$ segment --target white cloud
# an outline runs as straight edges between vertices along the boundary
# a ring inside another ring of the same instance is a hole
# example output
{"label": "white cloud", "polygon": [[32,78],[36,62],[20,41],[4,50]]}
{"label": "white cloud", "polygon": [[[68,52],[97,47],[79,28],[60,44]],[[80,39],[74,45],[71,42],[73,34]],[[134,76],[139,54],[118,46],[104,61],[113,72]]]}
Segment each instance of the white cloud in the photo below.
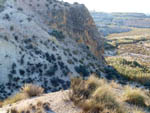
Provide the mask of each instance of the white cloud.
{"label": "white cloud", "polygon": [[85,4],[88,8],[90,10],[102,11],[107,12],[139,12],[150,13],[150,0],[64,0],[64,1],[72,3],[77,2]]}

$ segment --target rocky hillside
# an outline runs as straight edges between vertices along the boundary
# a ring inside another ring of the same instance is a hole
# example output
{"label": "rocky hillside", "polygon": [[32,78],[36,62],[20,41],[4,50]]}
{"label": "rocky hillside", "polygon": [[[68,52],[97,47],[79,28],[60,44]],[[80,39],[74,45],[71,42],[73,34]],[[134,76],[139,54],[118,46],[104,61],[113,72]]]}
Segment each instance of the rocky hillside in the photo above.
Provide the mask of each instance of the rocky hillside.
{"label": "rocky hillside", "polygon": [[63,88],[66,89],[69,87],[70,81],[69,75],[83,75],[85,77],[94,72],[101,76],[105,62],[103,58],[103,40],[100,35],[95,25],[91,16],[87,9],[84,5],[76,4],[70,4],[54,0],[8,0],[3,4],[3,9],[0,13],[0,79],[1,77],[0,86],[0,99],[4,99],[13,93],[20,88],[23,84],[27,83],[31,83],[40,85],[45,88],[45,92],[54,91],[59,90]]}

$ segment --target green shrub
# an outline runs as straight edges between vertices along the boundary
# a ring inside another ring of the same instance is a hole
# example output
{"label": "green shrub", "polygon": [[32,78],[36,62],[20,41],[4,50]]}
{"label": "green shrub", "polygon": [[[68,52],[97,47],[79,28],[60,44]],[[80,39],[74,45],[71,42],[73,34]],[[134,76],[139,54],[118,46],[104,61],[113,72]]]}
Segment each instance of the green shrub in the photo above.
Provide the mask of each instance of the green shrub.
{"label": "green shrub", "polygon": [[76,72],[80,74],[84,77],[85,77],[89,76],[90,72],[89,74],[88,67],[83,65],[78,65],[80,66],[75,66],[75,68]]}
{"label": "green shrub", "polygon": [[62,31],[53,30],[50,34],[51,35],[55,37],[59,40],[61,40],[65,38],[65,37]]}
{"label": "green shrub", "polygon": [[107,63],[111,66],[122,76],[126,78],[131,81],[135,81],[140,83],[144,85],[150,85],[150,71],[149,67],[141,64],[136,61],[132,61],[126,58],[116,57],[110,57],[106,58]]}
{"label": "green shrub", "polygon": [[1,8],[6,0],[0,0],[0,6]]}

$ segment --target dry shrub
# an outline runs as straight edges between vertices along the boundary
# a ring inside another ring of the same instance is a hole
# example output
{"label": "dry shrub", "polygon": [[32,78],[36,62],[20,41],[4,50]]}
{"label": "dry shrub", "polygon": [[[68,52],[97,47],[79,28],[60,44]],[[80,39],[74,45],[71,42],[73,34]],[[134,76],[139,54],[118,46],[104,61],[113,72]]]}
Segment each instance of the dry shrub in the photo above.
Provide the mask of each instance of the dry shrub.
{"label": "dry shrub", "polygon": [[114,81],[111,81],[110,85],[112,88],[121,89],[121,85]]}
{"label": "dry shrub", "polygon": [[91,75],[87,80],[83,80],[82,78],[72,78],[71,83],[71,89],[70,98],[75,104],[76,105],[83,109],[83,112],[86,113],[122,113],[122,109],[123,109],[119,102],[118,102],[113,94],[112,88],[110,87],[106,81],[107,80],[102,79],[98,79],[95,75]]}
{"label": "dry shrub", "polygon": [[41,87],[36,85],[30,84],[26,84],[21,88],[21,92],[27,94],[28,97],[32,97],[39,96],[44,93],[44,89]]}
{"label": "dry shrub", "polygon": [[122,113],[122,108],[119,102],[117,102],[115,96],[111,93],[114,93],[110,90],[108,86],[103,86],[105,87],[100,87],[97,89],[96,90],[93,94],[91,98],[88,100],[86,100],[84,104],[81,104],[82,107],[85,113],[89,112],[90,113]]}
{"label": "dry shrub", "polygon": [[77,104],[83,100],[87,98],[88,98],[89,94],[89,91],[85,89],[85,81],[81,79],[83,78],[80,77],[75,77],[77,78],[72,78],[71,81],[71,91],[69,92],[69,96],[70,100],[71,100],[76,104]]}
{"label": "dry shrub", "polygon": [[143,90],[136,88],[132,88],[128,86],[125,88],[124,97],[124,101],[128,102],[128,103],[143,107],[147,107],[147,100],[149,100],[148,96],[146,94]]}
{"label": "dry shrub", "polygon": [[22,93],[17,93],[16,95],[12,96],[5,100],[4,99],[3,106],[5,105],[12,104],[24,99],[28,98],[28,96],[26,94]]}
{"label": "dry shrub", "polygon": [[132,113],[144,113],[147,112],[139,108],[137,108],[133,110]]}
{"label": "dry shrub", "polygon": [[2,107],[3,103],[4,102],[0,101],[0,109]]}
{"label": "dry shrub", "polygon": [[135,60],[135,61],[130,59],[127,57],[107,57],[106,60],[109,65],[114,67],[117,72],[122,76],[131,81],[134,81],[144,85],[148,85],[150,82],[150,71],[149,66],[147,66],[143,63],[139,63],[139,62]]}
{"label": "dry shrub", "polygon": [[41,96],[39,95],[43,94],[44,90],[42,87],[31,84],[26,84],[21,88],[20,92],[19,92],[13,96],[12,96],[5,100],[4,101],[2,104],[2,106],[15,103],[21,100],[29,98],[36,96]]}
{"label": "dry shrub", "polygon": [[103,80],[97,79],[99,78],[95,76],[97,75],[92,74],[94,75],[92,75],[86,80],[84,80],[80,77],[76,77],[71,79],[71,92],[69,94],[70,99],[73,101],[74,101],[75,104],[79,102],[80,100],[80,102],[85,99],[88,99],[91,95],[96,89],[97,88],[103,84],[105,84],[105,80],[101,79]]}
{"label": "dry shrub", "polygon": [[106,84],[106,81],[104,79],[100,79],[95,75],[94,74],[92,75],[87,79],[86,84],[85,84],[87,89],[90,90],[90,94],[91,93],[96,90],[96,89],[104,84]]}
{"label": "dry shrub", "polygon": [[12,109],[11,110],[10,108],[9,113],[20,113],[14,108]]}

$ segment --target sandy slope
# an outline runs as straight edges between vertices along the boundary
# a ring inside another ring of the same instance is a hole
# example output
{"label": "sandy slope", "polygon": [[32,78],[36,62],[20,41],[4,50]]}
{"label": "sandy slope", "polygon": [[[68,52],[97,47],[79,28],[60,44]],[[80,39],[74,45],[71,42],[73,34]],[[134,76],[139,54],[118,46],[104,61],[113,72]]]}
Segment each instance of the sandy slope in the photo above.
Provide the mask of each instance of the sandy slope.
{"label": "sandy slope", "polygon": [[6,113],[11,109],[15,108],[20,111],[23,111],[30,110],[30,113],[80,113],[81,111],[82,110],[74,106],[72,102],[71,102],[67,99],[68,97],[67,98],[68,91],[58,91],[60,92],[45,94],[39,97],[37,97],[30,99],[24,100],[11,105],[5,106],[4,107],[0,109],[0,113]]}

